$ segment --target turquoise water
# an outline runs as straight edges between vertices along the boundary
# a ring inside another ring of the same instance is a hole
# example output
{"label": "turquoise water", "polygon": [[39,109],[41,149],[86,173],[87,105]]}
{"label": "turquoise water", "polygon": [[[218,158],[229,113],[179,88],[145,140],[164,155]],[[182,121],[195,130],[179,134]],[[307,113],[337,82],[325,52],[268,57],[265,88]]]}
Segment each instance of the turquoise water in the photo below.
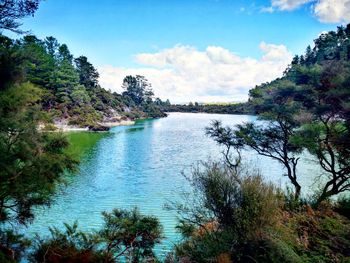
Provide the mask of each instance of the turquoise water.
{"label": "turquoise water", "polygon": [[[169,211],[164,210],[164,204],[169,200],[177,200],[181,191],[189,189],[181,172],[188,173],[193,165],[202,160],[221,158],[220,148],[210,139],[205,136],[204,128],[214,119],[222,120],[224,124],[232,125],[248,121],[255,121],[257,117],[244,115],[226,115],[179,113],[171,113],[168,118],[140,121],[133,126],[115,127],[107,133],[76,133],[69,135],[73,145],[72,151],[80,152],[82,158],[79,172],[70,178],[66,187],[58,193],[52,206],[38,211],[35,221],[26,231],[28,235],[48,233],[48,226],[62,227],[62,222],[71,223],[78,219],[80,228],[87,230],[97,229],[102,225],[101,211],[110,211],[114,208],[130,208],[136,206],[144,213],[157,216],[162,222],[164,229],[165,240],[157,249],[158,253],[162,255],[181,237],[175,232],[176,215]],[[265,177],[279,185],[284,186],[286,181],[285,177],[281,177],[282,169],[278,163],[269,159],[259,157],[253,152],[245,152],[245,163],[255,169],[261,169]],[[307,175],[313,172],[315,168],[307,159],[300,167],[302,181],[310,185]]]}

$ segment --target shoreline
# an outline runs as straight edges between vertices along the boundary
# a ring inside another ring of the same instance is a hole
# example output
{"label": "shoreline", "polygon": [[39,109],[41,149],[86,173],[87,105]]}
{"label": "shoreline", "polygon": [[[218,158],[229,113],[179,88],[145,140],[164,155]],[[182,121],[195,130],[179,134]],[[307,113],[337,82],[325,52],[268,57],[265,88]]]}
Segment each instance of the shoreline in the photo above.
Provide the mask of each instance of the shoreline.
{"label": "shoreline", "polygon": [[108,121],[96,122],[95,125],[85,126],[84,127],[76,125],[69,125],[67,119],[60,119],[53,122],[55,123],[42,123],[38,125],[38,130],[44,132],[106,132],[110,130],[110,128],[121,126],[130,126],[135,125],[138,120],[155,119],[158,118],[147,118],[129,119],[131,118],[123,119],[119,118],[115,118]]}
{"label": "shoreline", "polygon": [[103,127],[112,128],[112,127],[123,126],[130,126],[135,124],[135,121],[133,120],[127,119],[129,120],[123,120],[116,122],[106,122],[96,123],[99,125]]}
{"label": "shoreline", "polygon": [[53,129],[47,130],[46,131],[45,126],[44,124],[40,124],[38,128],[40,131],[59,132],[98,132],[107,131],[111,128],[119,126],[131,126],[135,124],[135,122],[136,121],[128,119],[130,120],[124,120],[113,122],[98,122],[97,125],[103,129],[99,130],[94,130],[94,127],[88,126],[84,127],[80,127],[75,125],[71,125],[64,123],[60,123],[58,122],[51,124]]}

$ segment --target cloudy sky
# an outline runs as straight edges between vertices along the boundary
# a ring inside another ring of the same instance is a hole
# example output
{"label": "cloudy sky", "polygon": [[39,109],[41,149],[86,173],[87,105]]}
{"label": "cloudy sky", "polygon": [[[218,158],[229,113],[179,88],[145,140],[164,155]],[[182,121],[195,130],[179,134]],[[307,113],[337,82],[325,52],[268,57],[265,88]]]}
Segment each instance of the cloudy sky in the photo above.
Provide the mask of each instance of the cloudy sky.
{"label": "cloudy sky", "polygon": [[183,0],[47,0],[42,3],[35,17],[24,20],[23,29],[29,29],[40,38],[53,35],[61,42],[68,45],[75,56],[84,55],[99,69],[101,85],[107,89],[120,92],[123,78],[127,75],[144,75],[152,84],[156,96],[177,103],[193,101],[204,102],[222,102],[243,101],[247,99],[248,90],[256,85],[273,79],[280,76],[295,54],[301,54],[307,45],[322,32],[335,29],[339,25],[350,22],[350,0]]}

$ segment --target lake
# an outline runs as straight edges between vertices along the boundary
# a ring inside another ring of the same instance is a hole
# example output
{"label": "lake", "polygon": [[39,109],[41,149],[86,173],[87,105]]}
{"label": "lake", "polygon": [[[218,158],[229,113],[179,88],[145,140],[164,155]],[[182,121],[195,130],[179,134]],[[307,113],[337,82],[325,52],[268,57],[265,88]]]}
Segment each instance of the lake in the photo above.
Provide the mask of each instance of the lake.
{"label": "lake", "polygon": [[[67,184],[55,197],[55,203],[49,208],[38,210],[35,221],[26,231],[27,235],[32,235],[36,232],[41,234],[48,233],[48,226],[62,226],[62,222],[71,223],[78,219],[80,229],[89,230],[98,229],[102,223],[101,211],[110,211],[114,208],[131,208],[137,206],[143,213],[158,216],[164,228],[165,241],[157,249],[158,255],[164,255],[180,237],[174,228],[176,224],[176,215],[172,212],[164,210],[164,204],[169,200],[179,200],[179,193],[190,189],[182,173],[189,173],[192,166],[202,160],[212,159],[216,160],[221,158],[221,149],[218,145],[205,135],[205,127],[209,125],[211,120],[218,119],[228,126],[249,121],[256,121],[256,116],[182,113],[171,113],[167,118],[139,121],[133,126],[116,127],[105,133],[78,132],[67,134],[73,146],[69,150],[81,156],[81,162],[78,173],[69,177]],[[286,178],[282,176],[282,167],[276,162],[267,158],[263,158],[250,151],[245,151],[244,155],[245,163],[254,169],[259,169],[267,179],[283,187],[287,184]],[[316,168],[308,158],[304,158],[300,164],[299,169],[302,184],[312,186],[307,174],[315,173]]]}

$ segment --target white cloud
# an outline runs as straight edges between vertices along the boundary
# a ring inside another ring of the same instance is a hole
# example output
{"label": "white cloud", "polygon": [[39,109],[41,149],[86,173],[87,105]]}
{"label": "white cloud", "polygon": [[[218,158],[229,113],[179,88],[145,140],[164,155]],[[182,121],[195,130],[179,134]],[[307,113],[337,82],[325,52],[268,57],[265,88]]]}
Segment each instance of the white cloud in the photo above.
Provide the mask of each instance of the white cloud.
{"label": "white cloud", "polygon": [[262,7],[260,12],[267,12],[272,13],[276,10],[285,11],[291,11],[296,9],[299,7],[308,3],[313,3],[311,7],[312,12],[317,18],[320,22],[327,23],[344,23],[350,22],[350,0],[271,0],[271,6],[267,7]]}
{"label": "white cloud", "polygon": [[280,10],[284,10],[289,11],[294,10],[303,5],[309,2],[314,1],[312,0],[272,0],[271,2],[271,6]]}
{"label": "white cloud", "polygon": [[263,7],[259,10],[263,13],[273,13],[275,11],[273,7],[271,6],[267,7]]}
{"label": "white cloud", "polygon": [[109,66],[103,66],[99,68],[100,76],[100,81],[103,87],[116,91],[121,92],[121,85],[123,78],[127,75],[134,75],[138,74],[143,75],[151,82],[156,95],[163,99],[169,98],[172,102],[182,102],[197,101],[201,102],[216,101],[241,101],[247,99],[249,89],[260,83],[273,80],[277,77],[281,76],[283,71],[290,62],[292,55],[284,45],[267,44],[262,41],[260,48],[264,55],[259,59],[255,59],[248,57],[242,57],[222,47],[216,46],[208,46],[203,52],[191,46],[177,45],[172,48],[162,50],[156,53],[143,53],[135,56],[136,62],[142,66],[139,68],[124,68]]}
{"label": "white cloud", "polygon": [[350,20],[350,0],[320,0],[315,4],[314,9],[314,14],[318,17],[319,21],[326,23],[330,23],[349,22]]}

